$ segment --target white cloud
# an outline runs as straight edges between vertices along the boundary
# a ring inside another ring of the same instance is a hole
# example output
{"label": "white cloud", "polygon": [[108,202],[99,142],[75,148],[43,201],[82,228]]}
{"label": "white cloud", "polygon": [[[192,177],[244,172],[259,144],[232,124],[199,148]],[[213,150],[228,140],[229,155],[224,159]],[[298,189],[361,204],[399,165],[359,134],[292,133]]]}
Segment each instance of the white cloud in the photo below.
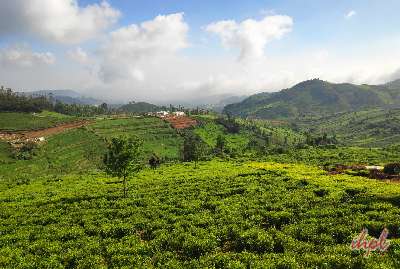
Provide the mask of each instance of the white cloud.
{"label": "white cloud", "polygon": [[120,79],[136,79],[140,81],[144,81],[145,75],[142,70],[138,67],[143,61],[147,62],[153,59],[165,57],[168,55],[173,55],[175,52],[188,46],[187,39],[187,33],[189,28],[183,18],[183,13],[178,13],[167,15],[160,15],[150,21],[143,22],[139,25],[132,25],[118,29],[111,33],[106,43],[100,51],[100,57],[102,61],[100,68],[100,75],[104,82],[110,82]]}
{"label": "white cloud", "polygon": [[56,60],[54,55],[49,52],[33,52],[29,46],[25,45],[16,45],[5,48],[0,49],[0,62],[3,66],[8,67],[6,66],[15,67],[33,67],[39,65],[49,65],[54,64]]}
{"label": "white cloud", "polygon": [[105,1],[98,4],[92,4],[85,7],[80,7],[77,0],[14,0],[10,1],[0,1],[0,34],[30,34],[51,41],[68,44],[76,44],[95,37],[114,23],[116,22],[120,15],[119,11],[113,8]]}
{"label": "white cloud", "polygon": [[[317,77],[334,82],[377,83],[383,82],[383,78],[398,68],[400,40],[394,38],[374,41],[367,44],[357,45],[357,49],[342,48],[327,44],[317,44],[307,47],[294,47],[268,54],[268,60],[264,56],[264,48],[272,40],[278,39],[291,30],[293,23],[291,18],[286,16],[274,16],[265,18],[259,21],[247,20],[243,22],[227,21],[217,22],[208,27],[210,31],[217,34],[227,47],[241,50],[243,60],[258,58],[245,64],[226,54],[219,55],[207,54],[208,41],[200,47],[207,53],[179,53],[190,45],[187,40],[189,28],[182,13],[158,16],[146,22],[122,27],[110,33],[93,46],[83,46],[87,51],[78,46],[69,48],[66,55],[81,65],[73,65],[68,61],[57,60],[57,64],[48,66],[56,61],[54,55],[46,51],[34,52],[29,46],[16,46],[0,49],[0,81],[7,86],[17,89],[48,89],[67,88],[84,91],[86,95],[121,102],[132,100],[141,100],[167,104],[174,101],[215,100],[207,97],[225,94],[251,94],[263,91],[275,91],[288,87],[303,80]],[[193,48],[200,48],[194,44]],[[392,76],[397,77],[398,73]]]}
{"label": "white cloud", "polygon": [[262,20],[257,21],[252,19],[248,19],[238,23],[238,22],[231,20],[220,21],[210,24],[206,27],[206,31],[216,34],[219,36],[224,46],[230,48],[238,48],[240,51],[240,60],[256,59],[264,56],[264,47],[270,42],[275,39],[279,39],[284,35],[292,30],[293,22],[292,17],[281,15],[265,16]]}
{"label": "white cloud", "polygon": [[345,16],[346,19],[350,19],[356,15],[358,13],[356,11],[352,10],[348,12]]}
{"label": "white cloud", "polygon": [[81,47],[77,47],[77,48],[67,51],[67,56],[72,60],[78,63],[83,64],[87,64],[90,60],[88,55],[86,51],[84,51]]}

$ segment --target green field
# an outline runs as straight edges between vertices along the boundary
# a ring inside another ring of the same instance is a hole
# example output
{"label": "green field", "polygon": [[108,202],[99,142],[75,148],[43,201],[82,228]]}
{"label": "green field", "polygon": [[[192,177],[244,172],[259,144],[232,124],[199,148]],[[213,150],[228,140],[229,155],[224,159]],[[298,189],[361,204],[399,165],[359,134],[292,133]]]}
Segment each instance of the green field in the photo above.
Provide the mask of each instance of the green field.
{"label": "green field", "polygon": [[[290,148],[287,152],[278,154],[272,147],[261,153],[232,156],[221,159],[210,156],[211,160],[196,164],[179,162],[183,138],[165,122],[157,118],[131,118],[121,119],[98,119],[91,125],[48,137],[34,152],[31,160],[17,160],[12,157],[10,145],[0,142],[0,268],[400,268],[400,185],[349,175],[329,175],[319,167],[325,164],[383,164],[400,161],[399,148],[321,147]],[[156,169],[145,167],[143,171],[129,179],[129,195],[124,199],[119,179],[106,176],[102,170],[102,158],[105,151],[105,138],[120,135],[136,135],[144,140],[144,149],[147,154],[154,152],[171,161]],[[282,126],[274,127],[265,122],[241,123],[241,132],[232,135],[212,118],[205,119],[193,131],[213,148],[218,135],[223,134],[227,140],[227,146],[238,150],[247,148],[255,136],[274,135],[274,142],[295,141],[302,138],[301,134]],[[383,228],[388,228],[391,242],[388,252],[382,254],[374,253],[368,258],[350,249],[350,242],[365,226],[373,237],[378,237]]]}
{"label": "green field", "polygon": [[68,122],[76,120],[76,118],[69,116],[60,114],[53,112],[45,112],[33,114],[34,113],[20,113],[4,112],[0,112],[0,131],[10,131],[33,130],[42,129],[51,127],[64,122]]}
{"label": "green field", "polygon": [[[400,223],[399,186],[351,176],[327,176],[324,171],[312,167],[272,163],[213,161],[202,163],[195,169],[193,163],[167,165],[155,170],[147,169],[130,181],[130,196],[122,199],[120,186],[112,183],[115,179],[99,174],[88,175],[44,176],[23,184],[11,186],[0,183],[0,267],[7,268],[118,268],[122,267],[163,268],[386,268],[400,267],[400,247],[398,238]],[[350,250],[349,243],[366,226],[374,237],[385,227],[390,231],[391,246],[385,255],[373,254],[368,258]]]}
{"label": "green field", "polygon": [[150,155],[154,152],[165,159],[169,160],[178,159],[180,156],[180,151],[183,141],[174,129],[167,123],[158,118],[152,117],[136,117],[138,118],[118,119],[107,119],[98,121],[88,127],[88,128],[101,137],[108,138],[115,136],[124,135],[130,136],[134,135],[140,138],[144,141],[144,150],[146,155]]}

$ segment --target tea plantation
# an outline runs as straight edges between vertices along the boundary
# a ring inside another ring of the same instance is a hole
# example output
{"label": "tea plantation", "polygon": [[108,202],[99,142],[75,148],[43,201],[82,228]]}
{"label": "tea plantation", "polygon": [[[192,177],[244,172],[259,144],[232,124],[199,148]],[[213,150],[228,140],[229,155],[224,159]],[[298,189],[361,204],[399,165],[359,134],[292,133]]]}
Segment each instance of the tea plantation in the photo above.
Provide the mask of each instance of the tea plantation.
{"label": "tea plantation", "polygon": [[152,117],[132,117],[134,118],[116,119],[107,119],[98,121],[87,128],[99,136],[105,138],[109,138],[113,136],[117,136],[122,134],[130,136],[134,135],[144,140],[144,150],[148,156],[154,152],[165,159],[173,160],[179,158],[180,153],[179,152],[183,142],[183,140],[169,124],[158,118]]}
{"label": "tea plantation", "polygon": [[[249,162],[240,163],[214,160],[202,163],[196,170],[191,163],[166,165],[156,170],[147,169],[130,181],[130,194],[128,198],[122,198],[119,185],[112,183],[116,180],[97,173],[87,175],[43,176],[29,182],[12,185],[2,182],[0,196],[0,267],[9,268],[116,268],[120,267],[165,268],[378,268],[395,268],[400,266],[399,221],[400,208],[399,186],[348,176],[329,176],[317,168],[301,165]],[[350,241],[366,226],[372,235],[378,237],[384,226],[390,230],[391,245],[388,252],[364,258],[361,253],[351,252]]]}
{"label": "tea plantation", "polygon": [[[32,152],[31,160],[15,160],[8,143],[0,142],[0,268],[400,268],[400,185],[349,175],[329,175],[318,167],[326,163],[349,163],[382,164],[400,159],[397,148],[378,149],[337,147],[293,149],[285,153],[236,157],[216,158],[196,164],[178,161],[183,138],[166,123],[157,118],[99,119],[91,125],[52,136]],[[144,149],[149,154],[155,151],[169,161],[154,169],[147,167],[136,176],[129,177],[129,195],[124,199],[119,179],[110,177],[102,172],[102,157],[105,151],[105,139],[120,134],[135,135],[144,139]],[[368,228],[370,235],[377,238],[385,227],[389,230],[390,247],[386,253],[373,252],[367,259],[362,251],[351,251],[350,244],[363,228]],[[212,146],[216,136],[225,132],[222,127],[209,123],[193,130]],[[228,145],[237,146],[252,134],[248,131],[237,134],[227,134]]]}

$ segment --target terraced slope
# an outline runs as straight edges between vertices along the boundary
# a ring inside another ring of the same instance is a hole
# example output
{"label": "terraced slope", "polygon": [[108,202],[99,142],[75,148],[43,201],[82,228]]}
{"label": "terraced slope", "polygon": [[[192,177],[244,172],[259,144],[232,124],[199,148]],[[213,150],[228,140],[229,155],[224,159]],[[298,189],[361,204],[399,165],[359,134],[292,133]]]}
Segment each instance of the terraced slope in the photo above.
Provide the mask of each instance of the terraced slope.
{"label": "terraced slope", "polygon": [[124,135],[135,135],[144,140],[144,150],[149,155],[154,152],[166,159],[175,159],[179,158],[180,150],[183,140],[170,125],[170,124],[156,117],[135,117],[137,118],[114,119],[108,119],[100,121],[90,125],[89,129],[93,130],[99,137],[109,138],[113,136]]}

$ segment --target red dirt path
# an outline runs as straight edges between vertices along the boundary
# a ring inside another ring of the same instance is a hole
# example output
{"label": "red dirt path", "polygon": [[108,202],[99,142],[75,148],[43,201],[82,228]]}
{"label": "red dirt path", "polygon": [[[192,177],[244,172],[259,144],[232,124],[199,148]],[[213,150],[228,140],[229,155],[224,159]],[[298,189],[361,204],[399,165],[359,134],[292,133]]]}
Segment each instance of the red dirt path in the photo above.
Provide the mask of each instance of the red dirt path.
{"label": "red dirt path", "polygon": [[76,122],[73,122],[60,124],[54,127],[52,127],[40,130],[31,131],[27,131],[5,132],[0,132],[0,139],[10,141],[10,140],[25,139],[32,139],[41,137],[45,137],[56,134],[61,133],[67,130],[78,128],[86,125],[91,122],[87,121],[80,121]]}

